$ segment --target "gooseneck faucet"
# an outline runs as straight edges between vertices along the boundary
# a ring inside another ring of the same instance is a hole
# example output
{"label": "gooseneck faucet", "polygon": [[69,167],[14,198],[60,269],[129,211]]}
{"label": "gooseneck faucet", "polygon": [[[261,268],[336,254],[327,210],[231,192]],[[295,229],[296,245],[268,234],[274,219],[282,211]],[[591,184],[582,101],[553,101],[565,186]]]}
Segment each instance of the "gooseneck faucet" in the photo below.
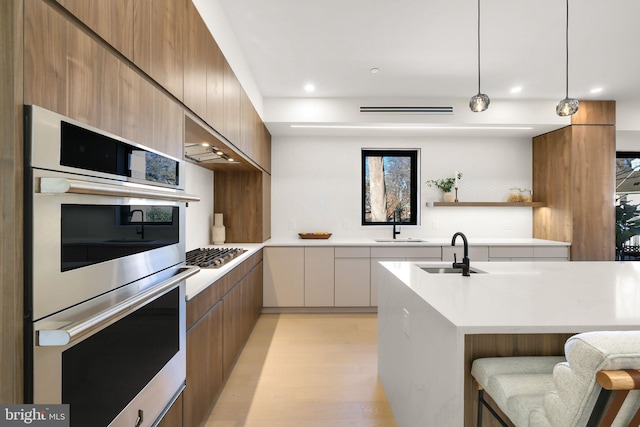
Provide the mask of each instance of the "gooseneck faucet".
{"label": "gooseneck faucet", "polygon": [[[393,232],[393,239],[396,239],[396,235],[399,235],[401,232],[397,223],[396,218],[396,214],[399,213],[397,210],[393,212],[393,229],[392,234]],[[398,229],[396,229],[396,226],[398,226]]]}
{"label": "gooseneck faucet", "polygon": [[466,236],[461,232],[456,232],[452,238],[451,245],[455,246],[456,239],[459,235],[462,238],[464,246],[464,250],[462,263],[458,263],[455,252],[454,253],[454,257],[453,268],[462,268],[462,276],[470,276],[470,261],[468,255],[468,242]]}

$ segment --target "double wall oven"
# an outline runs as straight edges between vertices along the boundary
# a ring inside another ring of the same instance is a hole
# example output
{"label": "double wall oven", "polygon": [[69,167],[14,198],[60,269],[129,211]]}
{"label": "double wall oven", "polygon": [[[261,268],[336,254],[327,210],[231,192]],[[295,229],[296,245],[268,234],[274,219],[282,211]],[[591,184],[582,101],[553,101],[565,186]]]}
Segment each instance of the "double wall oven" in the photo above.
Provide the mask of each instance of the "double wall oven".
{"label": "double wall oven", "polygon": [[70,404],[70,426],[85,427],[120,426],[135,427],[155,425],[185,387],[185,279],[198,271],[198,267],[185,267],[185,211],[187,202],[199,200],[184,192],[184,170],[182,161],[36,106],[26,106],[25,118],[25,401],[29,403]]}

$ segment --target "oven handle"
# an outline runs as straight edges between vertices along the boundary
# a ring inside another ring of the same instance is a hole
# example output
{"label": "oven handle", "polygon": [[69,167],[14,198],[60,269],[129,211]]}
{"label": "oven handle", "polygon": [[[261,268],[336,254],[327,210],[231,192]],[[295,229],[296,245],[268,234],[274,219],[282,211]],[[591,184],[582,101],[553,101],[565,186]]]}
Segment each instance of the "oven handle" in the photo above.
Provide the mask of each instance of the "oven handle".
{"label": "oven handle", "polygon": [[198,196],[167,191],[157,190],[138,187],[90,182],[58,177],[42,177],[40,180],[40,193],[71,193],[80,194],[101,195],[123,197],[134,197],[158,199],[171,201],[188,202],[196,202],[200,200]]}
{"label": "oven handle", "polygon": [[58,329],[42,330],[37,330],[37,346],[64,346],[73,342],[84,336],[98,331],[112,322],[121,318],[134,311],[156,297],[198,272],[200,268],[196,266],[182,267],[180,272],[163,282],[147,290],[128,298],[120,303],[106,309],[87,319],[66,325]]}

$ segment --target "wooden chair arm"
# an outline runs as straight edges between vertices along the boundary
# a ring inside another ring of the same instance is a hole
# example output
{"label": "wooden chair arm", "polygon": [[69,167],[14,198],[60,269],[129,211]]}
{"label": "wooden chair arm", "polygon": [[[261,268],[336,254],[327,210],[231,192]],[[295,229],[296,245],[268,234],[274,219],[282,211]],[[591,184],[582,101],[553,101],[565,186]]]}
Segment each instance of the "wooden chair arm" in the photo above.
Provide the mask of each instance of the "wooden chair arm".
{"label": "wooden chair arm", "polygon": [[602,388],[608,390],[629,390],[640,389],[640,370],[631,369],[629,370],[604,370],[596,372],[596,379]]}

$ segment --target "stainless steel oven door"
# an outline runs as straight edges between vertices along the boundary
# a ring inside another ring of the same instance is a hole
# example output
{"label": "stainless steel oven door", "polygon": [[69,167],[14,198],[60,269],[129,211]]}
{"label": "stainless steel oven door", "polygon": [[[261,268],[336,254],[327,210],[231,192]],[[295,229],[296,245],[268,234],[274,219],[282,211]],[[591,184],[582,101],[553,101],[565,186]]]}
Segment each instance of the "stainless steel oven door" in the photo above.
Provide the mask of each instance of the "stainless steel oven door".
{"label": "stainless steel oven door", "polygon": [[31,320],[37,320],[184,261],[185,253],[184,223],[186,202],[198,199],[177,190],[161,188],[145,185],[50,171],[33,169],[31,213],[32,219],[31,236],[26,236],[29,260],[32,306]]}
{"label": "stainless steel oven door", "polygon": [[184,387],[186,375],[185,300],[185,279],[198,272],[198,267],[173,267],[154,275],[34,323],[33,327],[34,357],[33,373],[34,403],[65,403],[70,405],[71,426],[151,426],[162,414]]}

